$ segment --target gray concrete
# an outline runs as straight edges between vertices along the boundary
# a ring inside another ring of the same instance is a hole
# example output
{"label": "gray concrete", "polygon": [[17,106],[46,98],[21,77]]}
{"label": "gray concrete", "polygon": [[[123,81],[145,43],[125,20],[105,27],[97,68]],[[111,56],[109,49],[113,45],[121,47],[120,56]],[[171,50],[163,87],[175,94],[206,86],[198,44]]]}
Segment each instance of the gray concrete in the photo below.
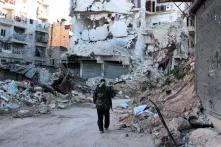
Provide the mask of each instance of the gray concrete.
{"label": "gray concrete", "polygon": [[221,4],[221,0],[206,0],[196,12],[196,70],[197,92],[202,100],[204,108],[210,113],[214,115],[219,117],[221,116],[221,112],[220,108],[221,104],[221,47],[221,36],[220,38],[221,30],[221,10],[220,12]]}
{"label": "gray concrete", "polygon": [[[97,121],[96,110],[88,107],[83,107],[75,106],[71,108],[66,110],[53,112],[52,114],[39,117],[35,118],[14,119],[7,117],[0,116],[0,147],[64,147],[153,147],[153,141],[150,136],[139,134],[128,133],[129,137],[124,136],[127,132],[124,130],[117,130],[116,125],[116,117],[112,112],[111,116],[112,118],[111,123],[110,130],[103,134],[99,134],[96,122]],[[120,103],[114,100],[114,105]]]}

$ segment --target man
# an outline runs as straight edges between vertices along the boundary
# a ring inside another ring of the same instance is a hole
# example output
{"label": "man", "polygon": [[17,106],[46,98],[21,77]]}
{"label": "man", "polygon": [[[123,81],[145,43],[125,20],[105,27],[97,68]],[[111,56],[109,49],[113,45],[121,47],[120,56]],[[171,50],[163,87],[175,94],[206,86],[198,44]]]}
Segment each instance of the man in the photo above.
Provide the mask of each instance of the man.
{"label": "man", "polygon": [[[106,82],[105,79],[101,79],[99,84],[97,86],[94,92],[93,99],[94,104],[96,104],[98,118],[98,122],[97,122],[100,133],[104,133],[104,127],[107,131],[108,130],[110,122],[110,109],[112,109],[112,100],[111,100],[114,95],[114,93],[112,87],[106,86]],[[103,120],[105,117],[104,126],[103,124]]]}

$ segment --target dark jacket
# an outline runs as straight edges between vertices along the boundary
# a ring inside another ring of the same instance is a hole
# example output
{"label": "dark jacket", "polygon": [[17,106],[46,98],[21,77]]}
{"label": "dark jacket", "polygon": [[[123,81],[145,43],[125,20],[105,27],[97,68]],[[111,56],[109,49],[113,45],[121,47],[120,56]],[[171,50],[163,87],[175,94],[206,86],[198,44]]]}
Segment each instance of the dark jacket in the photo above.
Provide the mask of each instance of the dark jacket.
{"label": "dark jacket", "polygon": [[112,99],[114,96],[114,92],[113,88],[105,85],[104,85],[101,87],[97,86],[94,92],[93,99],[94,104],[96,104],[96,107],[99,109],[106,109],[110,110],[108,109],[112,108]]}

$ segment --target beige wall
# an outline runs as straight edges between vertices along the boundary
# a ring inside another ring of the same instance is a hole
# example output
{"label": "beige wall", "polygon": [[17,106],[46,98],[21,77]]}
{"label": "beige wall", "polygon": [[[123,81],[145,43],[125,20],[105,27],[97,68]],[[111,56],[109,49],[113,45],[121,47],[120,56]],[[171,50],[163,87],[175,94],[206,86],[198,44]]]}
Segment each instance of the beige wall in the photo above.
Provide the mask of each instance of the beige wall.
{"label": "beige wall", "polygon": [[64,23],[58,22],[59,23],[55,23],[50,26],[49,33],[49,46],[54,47],[61,46],[67,48],[69,47],[70,38],[69,37],[69,33],[70,29],[65,28],[66,25]]}

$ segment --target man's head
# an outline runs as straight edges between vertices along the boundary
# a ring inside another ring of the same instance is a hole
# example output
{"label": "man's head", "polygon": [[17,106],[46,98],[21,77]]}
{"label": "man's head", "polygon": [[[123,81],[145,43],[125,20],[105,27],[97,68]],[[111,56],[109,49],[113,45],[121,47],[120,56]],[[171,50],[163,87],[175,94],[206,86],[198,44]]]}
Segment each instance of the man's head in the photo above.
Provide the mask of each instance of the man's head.
{"label": "man's head", "polygon": [[105,79],[101,79],[99,85],[101,87],[106,84],[106,83]]}

